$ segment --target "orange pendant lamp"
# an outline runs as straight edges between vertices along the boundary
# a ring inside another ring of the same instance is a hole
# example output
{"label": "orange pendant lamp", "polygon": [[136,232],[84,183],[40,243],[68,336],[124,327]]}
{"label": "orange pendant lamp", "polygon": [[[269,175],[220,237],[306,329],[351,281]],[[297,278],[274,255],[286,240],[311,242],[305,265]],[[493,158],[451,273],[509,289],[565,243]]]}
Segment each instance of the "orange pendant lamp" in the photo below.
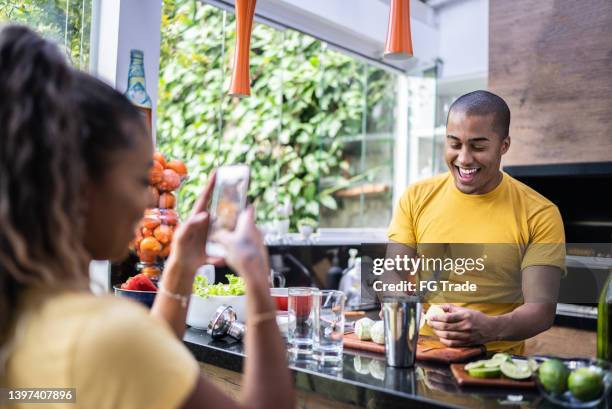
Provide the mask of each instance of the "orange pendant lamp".
{"label": "orange pendant lamp", "polygon": [[387,34],[384,55],[385,58],[393,60],[400,60],[409,58],[413,56],[413,51],[410,26],[410,0],[391,0]]}
{"label": "orange pendant lamp", "polygon": [[243,97],[250,95],[250,84],[249,63],[250,43],[256,0],[235,0],[236,26],[236,38],[235,53],[233,63],[233,71],[230,86],[229,95]]}

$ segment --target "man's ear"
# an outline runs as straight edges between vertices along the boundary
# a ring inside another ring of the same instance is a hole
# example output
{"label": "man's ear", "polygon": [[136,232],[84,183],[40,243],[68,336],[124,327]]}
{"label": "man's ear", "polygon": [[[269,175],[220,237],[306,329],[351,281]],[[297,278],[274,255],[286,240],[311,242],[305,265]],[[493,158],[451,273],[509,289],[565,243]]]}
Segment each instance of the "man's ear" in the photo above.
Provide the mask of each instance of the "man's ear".
{"label": "man's ear", "polygon": [[511,144],[511,139],[509,135],[502,140],[501,153],[503,155],[508,151]]}

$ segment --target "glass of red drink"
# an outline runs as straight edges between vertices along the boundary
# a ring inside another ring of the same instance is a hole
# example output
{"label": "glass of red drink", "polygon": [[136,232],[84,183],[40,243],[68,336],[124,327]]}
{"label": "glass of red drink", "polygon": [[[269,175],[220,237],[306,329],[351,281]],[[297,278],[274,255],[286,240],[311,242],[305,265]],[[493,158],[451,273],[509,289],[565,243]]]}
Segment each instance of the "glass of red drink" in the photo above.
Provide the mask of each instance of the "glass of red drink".
{"label": "glass of red drink", "polygon": [[272,297],[276,303],[277,309],[279,311],[287,311],[288,307],[288,288],[271,288],[270,293]]}
{"label": "glass of red drink", "polygon": [[298,287],[290,287],[288,294],[288,327],[287,336],[290,352],[295,355],[309,355],[312,353],[313,341],[313,297],[316,288]]}

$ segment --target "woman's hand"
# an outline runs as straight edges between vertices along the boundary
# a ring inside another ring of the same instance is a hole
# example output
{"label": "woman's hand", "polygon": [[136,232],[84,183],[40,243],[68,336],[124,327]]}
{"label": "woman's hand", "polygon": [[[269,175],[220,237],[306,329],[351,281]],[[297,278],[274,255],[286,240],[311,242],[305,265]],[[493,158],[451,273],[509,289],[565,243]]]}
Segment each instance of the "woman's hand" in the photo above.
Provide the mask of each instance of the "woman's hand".
{"label": "woman's hand", "polygon": [[172,243],[172,248],[168,263],[171,265],[178,265],[182,271],[190,271],[194,274],[199,267],[205,264],[214,264],[218,265],[222,263],[222,259],[208,257],[205,252],[209,223],[209,215],[207,211],[214,186],[216,173],[213,171],[206,187],[197,200],[193,208],[191,215],[179,226],[174,235]]}
{"label": "woman's hand", "polygon": [[498,329],[494,318],[476,310],[456,306],[450,304],[442,306],[445,314],[433,316],[428,321],[429,326],[431,327],[442,343],[450,347],[483,344],[495,340]]}
{"label": "woman's hand", "polygon": [[234,231],[222,230],[215,233],[215,240],[225,247],[226,253],[225,260],[228,265],[239,274],[244,277],[247,282],[269,286],[269,271],[270,271],[267,252],[262,235],[255,225],[255,214],[253,206],[250,206],[240,214]]}

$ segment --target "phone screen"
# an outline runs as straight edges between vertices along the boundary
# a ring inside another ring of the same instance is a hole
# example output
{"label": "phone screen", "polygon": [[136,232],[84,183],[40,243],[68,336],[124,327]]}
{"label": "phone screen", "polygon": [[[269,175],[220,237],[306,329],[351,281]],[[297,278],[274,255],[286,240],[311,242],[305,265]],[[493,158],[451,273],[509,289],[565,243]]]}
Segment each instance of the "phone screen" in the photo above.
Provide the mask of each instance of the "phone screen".
{"label": "phone screen", "polygon": [[246,207],[249,179],[249,167],[245,165],[233,165],[220,167],[217,171],[216,180],[210,207],[211,225],[209,231],[209,240],[207,244],[207,254],[211,256],[224,257],[224,252],[221,246],[216,243],[214,239],[215,233],[221,230],[227,230],[231,231],[235,229],[238,217],[241,211]]}

